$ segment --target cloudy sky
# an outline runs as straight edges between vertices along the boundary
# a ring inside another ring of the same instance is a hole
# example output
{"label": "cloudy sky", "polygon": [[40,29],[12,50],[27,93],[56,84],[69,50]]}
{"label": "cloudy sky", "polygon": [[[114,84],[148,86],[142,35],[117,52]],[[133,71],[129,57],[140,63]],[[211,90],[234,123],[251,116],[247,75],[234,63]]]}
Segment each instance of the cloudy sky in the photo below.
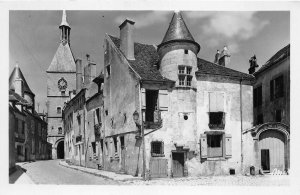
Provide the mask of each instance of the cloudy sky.
{"label": "cloudy sky", "polygon": [[[217,49],[222,49],[224,45],[227,45],[231,54],[231,61],[228,67],[234,69],[247,73],[249,66],[248,60],[254,54],[256,54],[259,66],[263,64],[276,52],[290,42],[290,13],[287,11],[261,11],[257,12],[251,11],[236,12],[200,11],[183,11],[182,14],[187,25],[194,38],[201,46],[198,57],[211,61],[213,61],[215,53]],[[58,27],[61,21],[62,11],[9,11],[9,74],[11,73],[17,61],[31,89],[36,95],[36,102],[40,104],[40,113],[45,109],[46,95],[46,71],[57,49],[60,39],[60,32]],[[148,44],[159,44],[162,40],[167,29],[173,13],[172,11],[67,11],[67,19],[71,27],[71,48],[76,58],[85,58],[85,54],[90,54],[91,58],[97,63],[97,73],[100,73],[103,66],[103,42],[105,33],[117,36],[119,36],[119,29],[118,27],[125,18],[130,18],[136,22],[135,26],[134,37],[135,41]]]}

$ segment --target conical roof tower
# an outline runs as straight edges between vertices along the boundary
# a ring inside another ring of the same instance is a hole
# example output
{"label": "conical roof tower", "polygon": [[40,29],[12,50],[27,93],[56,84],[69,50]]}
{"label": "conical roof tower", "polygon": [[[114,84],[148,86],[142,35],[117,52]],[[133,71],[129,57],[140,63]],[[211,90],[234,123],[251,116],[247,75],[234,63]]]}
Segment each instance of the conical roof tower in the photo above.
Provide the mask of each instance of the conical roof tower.
{"label": "conical roof tower", "polygon": [[18,80],[22,80],[23,82],[23,89],[25,93],[26,93],[26,92],[31,94],[34,95],[34,94],[29,87],[29,85],[28,85],[24,76],[18,64],[19,63],[17,63],[11,74],[9,78],[9,90],[15,90],[15,81]]}

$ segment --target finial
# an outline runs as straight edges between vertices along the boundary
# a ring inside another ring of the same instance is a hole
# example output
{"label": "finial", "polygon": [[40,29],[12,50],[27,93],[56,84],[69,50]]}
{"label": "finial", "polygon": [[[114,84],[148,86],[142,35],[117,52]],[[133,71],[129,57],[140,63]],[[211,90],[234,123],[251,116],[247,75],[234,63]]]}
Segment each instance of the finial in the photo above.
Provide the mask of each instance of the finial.
{"label": "finial", "polygon": [[68,21],[67,23],[67,19],[66,10],[63,10],[62,19],[61,25],[59,26],[69,26]]}

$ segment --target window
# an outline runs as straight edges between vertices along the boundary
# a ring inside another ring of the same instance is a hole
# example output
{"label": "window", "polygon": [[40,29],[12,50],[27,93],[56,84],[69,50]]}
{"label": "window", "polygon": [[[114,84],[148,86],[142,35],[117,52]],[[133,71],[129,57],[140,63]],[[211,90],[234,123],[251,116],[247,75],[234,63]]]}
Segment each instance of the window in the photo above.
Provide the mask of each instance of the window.
{"label": "window", "polygon": [[146,114],[145,118],[147,122],[154,122],[155,116],[154,112],[157,110],[158,110],[158,90],[146,90]]}
{"label": "window", "polygon": [[187,77],[186,84],[187,86],[191,86],[191,83],[192,77]]}
{"label": "window", "polygon": [[222,92],[210,92],[209,95],[209,127],[212,129],[224,129],[225,127],[225,121],[224,102],[224,93]]}
{"label": "window", "polygon": [[179,74],[184,74],[185,72],[185,67],[184,66],[180,66],[178,67],[179,71]]}
{"label": "window", "polygon": [[62,134],[62,127],[59,127],[58,130],[58,134]]}
{"label": "window", "polygon": [[221,134],[217,134],[219,135],[207,135],[207,153],[208,157],[222,157],[223,155],[223,143],[222,138],[223,140],[223,135]]}
{"label": "window", "polygon": [[113,138],[114,145],[115,153],[118,153],[117,141],[117,137],[113,137]]}
{"label": "window", "polygon": [[111,73],[110,66],[111,65],[107,65],[106,68],[106,77],[109,77]]}
{"label": "window", "polygon": [[57,114],[61,114],[61,107],[57,107]]}
{"label": "window", "polygon": [[275,110],[275,121],[277,122],[281,122],[282,118],[282,113],[281,115],[282,111],[280,110]]}
{"label": "window", "polygon": [[191,67],[187,67],[186,70],[187,70],[186,74],[190,75],[192,70],[192,68]]}
{"label": "window", "polygon": [[65,91],[61,91],[61,96],[65,96]]}
{"label": "window", "polygon": [[209,115],[209,127],[212,128],[224,128],[224,112],[210,112]]}
{"label": "window", "polygon": [[188,54],[188,50],[186,48],[184,51],[185,54]]}
{"label": "window", "polygon": [[253,101],[254,107],[257,107],[262,105],[262,86],[260,86],[254,89],[253,97]]}
{"label": "window", "polygon": [[25,134],[25,123],[26,122],[22,121],[22,134]]}
{"label": "window", "polygon": [[105,148],[106,146],[105,154],[108,155],[108,150],[109,150],[107,141],[105,141]]}
{"label": "window", "polygon": [[263,123],[263,114],[258,114],[257,117],[257,121],[256,125],[264,124]]}
{"label": "window", "polygon": [[97,124],[101,123],[100,112],[99,108],[97,108],[95,112],[96,112],[96,124]]}
{"label": "window", "polygon": [[18,155],[22,155],[22,146],[18,145],[17,148],[17,153]]}
{"label": "window", "polygon": [[120,136],[120,139],[121,149],[124,149],[125,147],[125,143],[124,136]]}
{"label": "window", "polygon": [[103,139],[100,139],[100,145],[102,153],[103,154],[104,153],[103,146],[104,148],[103,143]]}
{"label": "window", "polygon": [[283,76],[280,76],[270,81],[270,100],[272,101],[276,99],[284,96],[284,91],[283,86],[284,88],[283,81]]}
{"label": "window", "polygon": [[179,84],[180,86],[184,86],[185,77],[184,76],[180,76],[179,79]]}
{"label": "window", "polygon": [[158,141],[155,141],[151,142],[151,155],[155,157],[164,156],[163,143],[164,142]]}
{"label": "window", "polygon": [[93,154],[96,154],[96,143],[95,142],[91,142],[93,151]]}

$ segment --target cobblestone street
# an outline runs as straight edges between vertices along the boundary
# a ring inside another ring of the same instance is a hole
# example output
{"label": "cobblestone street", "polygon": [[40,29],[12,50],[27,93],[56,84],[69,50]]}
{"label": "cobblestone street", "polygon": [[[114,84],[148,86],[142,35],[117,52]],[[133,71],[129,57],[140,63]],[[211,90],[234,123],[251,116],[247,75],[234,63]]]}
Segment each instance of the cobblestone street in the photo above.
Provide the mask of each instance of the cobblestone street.
{"label": "cobblestone street", "polygon": [[118,182],[89,174],[63,167],[59,165],[59,160],[50,160],[48,161],[40,161],[22,164],[21,167],[26,170],[26,173],[33,182],[37,184],[72,184],[93,185],[111,185],[118,184]]}

